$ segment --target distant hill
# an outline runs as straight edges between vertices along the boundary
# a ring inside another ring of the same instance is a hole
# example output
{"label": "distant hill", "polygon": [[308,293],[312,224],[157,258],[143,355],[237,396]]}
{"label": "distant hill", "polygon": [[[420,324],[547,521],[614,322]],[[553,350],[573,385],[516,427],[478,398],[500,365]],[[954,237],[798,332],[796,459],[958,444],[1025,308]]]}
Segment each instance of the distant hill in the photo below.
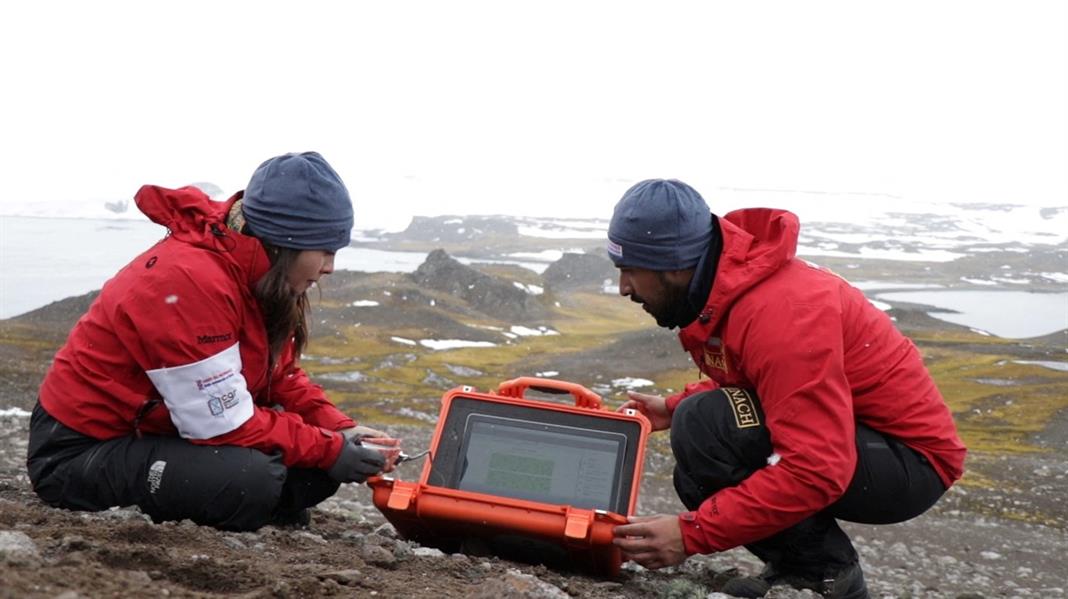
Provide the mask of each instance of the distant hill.
{"label": "distant hill", "polygon": [[383,235],[388,239],[400,241],[427,241],[453,243],[479,239],[488,235],[518,236],[518,228],[516,223],[506,217],[498,216],[441,216],[431,217],[415,216],[405,231]]}
{"label": "distant hill", "polygon": [[615,281],[618,275],[618,271],[610,260],[601,255],[585,253],[565,253],[560,259],[549,265],[542,277],[547,287],[557,290],[597,287],[601,287],[606,280]]}

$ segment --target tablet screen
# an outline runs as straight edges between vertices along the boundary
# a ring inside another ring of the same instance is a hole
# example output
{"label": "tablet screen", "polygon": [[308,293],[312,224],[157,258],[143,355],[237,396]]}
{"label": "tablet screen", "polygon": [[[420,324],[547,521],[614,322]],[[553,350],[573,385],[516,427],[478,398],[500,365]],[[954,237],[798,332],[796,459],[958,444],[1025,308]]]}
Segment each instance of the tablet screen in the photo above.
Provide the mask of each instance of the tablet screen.
{"label": "tablet screen", "polygon": [[621,471],[626,445],[625,434],[472,413],[467,419],[461,451],[461,466],[453,486],[458,489],[554,504],[565,504],[580,508],[614,510],[620,491]]}

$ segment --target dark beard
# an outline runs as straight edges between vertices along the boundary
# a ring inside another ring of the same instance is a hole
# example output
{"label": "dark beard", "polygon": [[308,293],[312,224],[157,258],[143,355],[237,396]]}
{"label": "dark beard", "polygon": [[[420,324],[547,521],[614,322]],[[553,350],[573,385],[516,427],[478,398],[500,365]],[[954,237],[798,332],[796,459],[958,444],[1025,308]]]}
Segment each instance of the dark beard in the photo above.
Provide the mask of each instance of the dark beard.
{"label": "dark beard", "polygon": [[670,329],[688,325],[696,316],[689,304],[688,297],[688,286],[671,284],[662,273],[658,272],[659,278],[664,290],[662,305],[654,307],[650,306],[650,313],[655,319],[658,326]]}

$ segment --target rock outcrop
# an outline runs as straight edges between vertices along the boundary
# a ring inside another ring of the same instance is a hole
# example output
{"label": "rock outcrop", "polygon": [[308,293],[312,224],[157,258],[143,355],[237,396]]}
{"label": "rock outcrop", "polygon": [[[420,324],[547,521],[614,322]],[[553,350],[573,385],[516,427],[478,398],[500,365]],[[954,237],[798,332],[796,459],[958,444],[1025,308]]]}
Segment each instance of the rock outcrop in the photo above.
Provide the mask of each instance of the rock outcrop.
{"label": "rock outcrop", "polygon": [[614,282],[618,279],[618,272],[610,260],[600,255],[594,254],[565,253],[560,259],[552,263],[545,271],[542,276],[547,287],[556,290],[569,290],[588,287],[593,288],[601,288],[606,280]]}
{"label": "rock outcrop", "polygon": [[448,293],[463,300],[472,308],[482,313],[500,319],[524,322],[543,317],[547,311],[537,297],[518,287],[511,281],[488,275],[468,266],[462,264],[447,254],[443,249],[433,250],[411,276],[417,284]]}

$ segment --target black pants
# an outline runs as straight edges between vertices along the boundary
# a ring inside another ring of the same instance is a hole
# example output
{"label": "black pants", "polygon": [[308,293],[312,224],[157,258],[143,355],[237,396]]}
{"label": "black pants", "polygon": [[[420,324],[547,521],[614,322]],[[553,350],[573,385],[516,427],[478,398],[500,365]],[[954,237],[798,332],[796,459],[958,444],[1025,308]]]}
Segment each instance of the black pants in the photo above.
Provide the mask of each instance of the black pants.
{"label": "black pants", "polygon": [[[765,562],[774,563],[779,570],[818,576],[845,566],[858,558],[849,538],[835,519],[871,524],[887,524],[905,521],[923,513],[943,495],[946,489],[934,469],[923,456],[895,439],[858,424],[856,431],[857,463],[853,479],[843,496],[830,506],[794,526],[745,547]],[[739,390],[717,390],[694,395],[681,402],[674,413],[671,428],[671,442],[676,461],[674,483],[680,498],[689,510],[694,510],[708,497],[718,490],[737,485],[765,465],[772,450],[771,439],[756,393],[749,392],[750,406],[757,414],[759,426],[739,426],[748,422],[743,404],[741,418],[736,412],[728,395]]]}
{"label": "black pants", "polygon": [[99,511],[115,506],[137,505],[156,522],[189,519],[199,524],[235,531],[255,530],[268,523],[292,521],[303,508],[312,507],[335,493],[340,485],[318,469],[286,468],[279,455],[269,455],[254,449],[231,446],[198,446],[176,437],[148,436],[138,438],[130,436],[102,442],[74,431],[56,420],[37,403],[31,417],[27,465],[34,491],[49,505],[75,510]]}

